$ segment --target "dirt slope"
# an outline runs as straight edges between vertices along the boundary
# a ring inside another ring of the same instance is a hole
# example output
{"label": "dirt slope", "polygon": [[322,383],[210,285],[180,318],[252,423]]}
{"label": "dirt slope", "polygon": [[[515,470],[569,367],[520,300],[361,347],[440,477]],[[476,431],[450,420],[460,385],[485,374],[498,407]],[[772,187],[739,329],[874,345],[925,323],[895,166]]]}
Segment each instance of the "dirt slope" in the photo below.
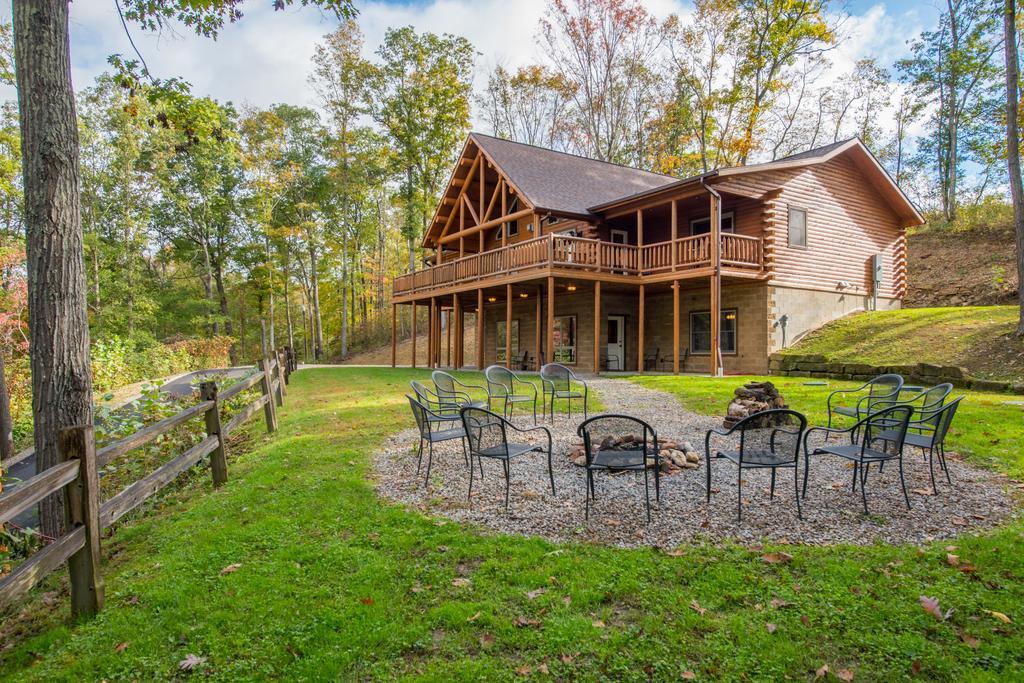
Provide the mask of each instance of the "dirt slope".
{"label": "dirt slope", "polygon": [[967,231],[927,230],[908,235],[908,291],[903,304],[908,307],[981,306],[1015,304],[1017,292],[1017,280],[1013,232],[1005,227],[987,228],[977,228]]}

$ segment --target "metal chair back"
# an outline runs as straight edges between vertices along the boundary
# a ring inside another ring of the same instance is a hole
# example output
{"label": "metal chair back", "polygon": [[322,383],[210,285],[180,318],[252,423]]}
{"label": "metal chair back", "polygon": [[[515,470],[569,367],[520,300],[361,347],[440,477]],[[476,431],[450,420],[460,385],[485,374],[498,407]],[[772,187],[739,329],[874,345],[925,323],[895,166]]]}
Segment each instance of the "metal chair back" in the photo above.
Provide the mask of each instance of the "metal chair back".
{"label": "metal chair back", "polygon": [[965,396],[961,396],[946,404],[942,408],[938,410],[933,418],[935,427],[933,438],[933,444],[937,446],[942,445],[957,411],[960,403],[964,400]]}
{"label": "metal chair back", "polygon": [[854,434],[864,434],[861,443],[861,452],[862,458],[867,449],[871,447],[872,434],[891,430],[895,432],[895,436],[891,440],[898,456],[902,457],[902,453],[910,420],[913,413],[913,407],[905,405],[897,405],[874,412],[861,420],[853,429]]}
{"label": "metal chair back", "polygon": [[498,365],[491,365],[485,371],[485,376],[487,383],[488,393],[494,397],[500,397],[512,395],[514,392],[514,381],[516,378],[515,374],[506,367]]}
{"label": "metal chair back", "polygon": [[409,401],[410,405],[418,429],[422,439],[429,439],[430,435],[430,430],[429,409],[412,396],[406,395],[406,397]]}
{"label": "metal chair back", "polygon": [[589,418],[579,425],[577,432],[583,439],[587,466],[590,467],[597,460],[599,466],[638,469],[646,466],[646,458],[657,454],[657,436],[654,428],[639,418],[620,414],[605,414]]}
{"label": "metal chair back", "polygon": [[570,381],[575,378],[573,371],[565,365],[554,363],[543,365],[540,371],[540,377],[553,385],[555,391],[570,391]]}
{"label": "metal chair back", "polygon": [[463,424],[469,443],[470,456],[482,455],[493,457],[497,454],[507,453],[507,443],[506,420],[499,415],[489,410],[478,408],[466,407],[461,412]]}
{"label": "metal chair back", "polygon": [[749,415],[733,425],[725,434],[739,432],[738,456],[741,468],[744,463],[756,462],[759,454],[768,453],[782,456],[792,449],[794,463],[798,459],[803,435],[807,428],[807,420],[804,415],[794,410],[781,408],[763,411]]}
{"label": "metal chair back", "polygon": [[443,371],[437,370],[432,373],[431,377],[435,387],[437,396],[442,400],[449,401],[456,403],[460,392],[457,390],[454,377]]}

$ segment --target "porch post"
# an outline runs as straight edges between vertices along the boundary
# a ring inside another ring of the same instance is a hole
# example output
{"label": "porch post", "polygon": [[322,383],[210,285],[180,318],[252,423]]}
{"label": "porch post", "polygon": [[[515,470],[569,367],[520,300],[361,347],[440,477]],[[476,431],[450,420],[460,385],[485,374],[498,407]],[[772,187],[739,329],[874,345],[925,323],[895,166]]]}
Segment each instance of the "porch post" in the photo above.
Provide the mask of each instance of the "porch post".
{"label": "porch post", "polygon": [[417,341],[417,305],[416,301],[412,301],[411,333],[412,337],[411,346],[411,354],[412,356],[411,365],[412,369],[417,367],[416,351]]}
{"label": "porch post", "polygon": [[671,260],[672,270],[675,271],[677,267],[678,251],[677,238],[678,240],[678,215],[677,200],[672,200],[671,205]]}
{"label": "porch post", "polygon": [[678,375],[680,371],[679,361],[680,347],[680,331],[679,327],[680,321],[680,292],[679,281],[677,280],[672,283],[673,297],[673,373]]}
{"label": "porch post", "polygon": [[462,308],[461,301],[458,294],[453,294],[453,305],[455,313],[455,338],[456,342],[455,353],[455,368],[458,369],[463,366],[464,333],[464,313]]}
{"label": "porch post", "polygon": [[483,372],[483,340],[484,336],[483,315],[483,290],[476,290],[476,369]]}
{"label": "porch post", "polygon": [[511,369],[512,365],[512,352],[511,348],[512,330],[511,326],[512,320],[512,284],[506,284],[506,316],[505,339],[506,358],[505,367]]}
{"label": "porch post", "polygon": [[444,323],[446,342],[446,363],[448,367],[453,367],[452,348],[452,311],[450,310],[446,312],[442,310],[442,319]]}
{"label": "porch post", "polygon": [[546,349],[548,362],[554,362],[554,323],[555,301],[555,280],[553,276],[548,276],[548,282],[547,303],[548,307],[547,314]]}
{"label": "porch post", "polygon": [[542,290],[539,285],[536,292],[535,313],[535,369],[540,370],[541,366],[541,340],[542,318]]}
{"label": "porch post", "polygon": [[396,345],[397,321],[397,304],[392,303],[391,330],[391,366],[393,369],[396,365],[396,354],[397,350]]}
{"label": "porch post", "polygon": [[645,341],[644,337],[645,319],[645,287],[642,283],[639,287],[638,318],[638,373],[644,373],[644,355]]}
{"label": "porch post", "polygon": [[599,374],[600,370],[600,359],[601,303],[601,281],[595,281],[594,298],[594,314],[593,337],[593,370],[594,374]]}
{"label": "porch post", "polygon": [[710,302],[711,360],[711,375],[717,377],[722,375],[720,343],[721,287],[721,219],[719,198],[713,191],[710,195],[710,230],[712,265]]}
{"label": "porch post", "polygon": [[428,334],[428,360],[427,367],[433,369],[435,365],[436,326],[435,322],[436,308],[436,298],[432,296],[430,300]]}

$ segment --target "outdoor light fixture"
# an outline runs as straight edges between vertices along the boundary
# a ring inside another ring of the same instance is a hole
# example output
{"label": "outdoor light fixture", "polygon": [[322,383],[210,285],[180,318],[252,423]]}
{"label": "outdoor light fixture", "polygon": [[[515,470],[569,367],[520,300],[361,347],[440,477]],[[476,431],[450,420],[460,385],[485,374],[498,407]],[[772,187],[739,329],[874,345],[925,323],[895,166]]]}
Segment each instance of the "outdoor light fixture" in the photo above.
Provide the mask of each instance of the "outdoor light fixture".
{"label": "outdoor light fixture", "polygon": [[569,284],[567,287],[567,290],[571,292],[572,292],[576,291],[577,287],[573,284]]}
{"label": "outdoor light fixture", "polygon": [[493,296],[489,296],[488,298],[488,302],[491,303],[495,303],[497,300],[497,298]]}
{"label": "outdoor light fixture", "polygon": [[730,312],[725,315],[725,319],[728,320],[733,320],[736,318],[736,314]]}
{"label": "outdoor light fixture", "polygon": [[526,299],[529,295],[525,292],[522,292],[519,294],[520,298]]}

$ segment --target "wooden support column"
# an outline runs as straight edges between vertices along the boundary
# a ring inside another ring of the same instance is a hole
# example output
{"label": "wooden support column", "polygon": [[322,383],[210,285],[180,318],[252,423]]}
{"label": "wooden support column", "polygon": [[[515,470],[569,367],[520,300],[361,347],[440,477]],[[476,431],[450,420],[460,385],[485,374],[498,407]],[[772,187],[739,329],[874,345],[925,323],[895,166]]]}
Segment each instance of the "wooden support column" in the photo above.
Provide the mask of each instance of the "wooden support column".
{"label": "wooden support column", "polygon": [[58,456],[60,461],[79,460],[78,477],[65,487],[65,500],[67,527],[66,533],[70,533],[80,527],[84,527],[85,539],[82,547],[68,558],[67,564],[69,571],[72,613],[75,617],[90,616],[102,609],[104,601],[104,583],[100,568],[100,540],[102,528],[100,522],[100,489],[95,444],[94,429],[92,425],[80,425],[61,430],[58,435]]}
{"label": "wooden support column", "polygon": [[673,372],[677,376],[680,372],[679,358],[680,352],[680,285],[679,280],[672,282],[673,300]]}
{"label": "wooden support column", "polygon": [[554,335],[555,299],[555,278],[549,275],[547,285],[547,304],[548,308],[547,313],[546,348],[547,358],[548,362],[555,362]]}
{"label": "wooden support column", "polygon": [[541,347],[542,339],[541,335],[542,325],[542,289],[538,286],[536,294],[535,311],[535,369],[540,371],[541,365]]}
{"label": "wooden support column", "polygon": [[411,305],[411,367],[416,369],[417,365],[416,351],[417,347],[417,304],[414,300]]}
{"label": "wooden support column", "polygon": [[[501,208],[502,216],[508,216],[507,207],[507,195],[505,186],[503,183],[501,190]],[[504,247],[507,245],[507,223],[501,223],[500,227],[501,233],[501,246]]]}
{"label": "wooden support column", "polygon": [[599,374],[600,370],[600,343],[601,321],[601,283],[599,280],[594,282],[594,315],[593,338],[593,370],[594,374]]}
{"label": "wooden support column", "polygon": [[462,367],[463,363],[463,348],[464,344],[463,331],[463,314],[460,300],[458,294],[453,294],[453,307],[455,327],[454,338],[455,336],[455,344],[454,367],[457,369]]}
{"label": "wooden support column", "polygon": [[476,362],[478,371],[484,370],[484,350],[485,328],[484,299],[483,289],[477,289],[477,296],[476,335],[477,357]]}
{"label": "wooden support column", "polygon": [[392,304],[392,314],[391,337],[391,366],[393,369],[396,365],[397,343],[397,304]]}
{"label": "wooden support column", "polygon": [[678,246],[676,242],[678,238],[678,203],[676,199],[671,202],[671,262],[672,270],[675,271],[677,267],[678,253]]}
{"label": "wooden support column", "polygon": [[645,285],[639,285],[638,310],[638,372],[644,373],[645,323]]}
{"label": "wooden support column", "polygon": [[452,347],[452,310],[443,313],[443,317],[446,340],[446,365],[449,367],[453,367]]}
{"label": "wooden support column", "polygon": [[436,298],[432,296],[430,300],[428,334],[428,360],[427,367],[431,369],[435,369],[435,350],[437,341],[436,336]]}
{"label": "wooden support column", "polygon": [[637,225],[637,247],[644,247],[644,236],[643,213],[643,209],[638,209],[636,217]]}
{"label": "wooden support column", "polygon": [[710,202],[710,229],[712,268],[710,287],[710,324],[711,338],[710,369],[711,375],[715,377],[722,376],[722,370],[720,344],[721,290],[721,222],[719,198],[712,192],[709,196]]}
{"label": "wooden support column", "polygon": [[505,364],[506,368],[512,369],[512,351],[511,347],[512,333],[512,284],[506,284],[506,316],[505,339],[505,353],[506,357]]}

